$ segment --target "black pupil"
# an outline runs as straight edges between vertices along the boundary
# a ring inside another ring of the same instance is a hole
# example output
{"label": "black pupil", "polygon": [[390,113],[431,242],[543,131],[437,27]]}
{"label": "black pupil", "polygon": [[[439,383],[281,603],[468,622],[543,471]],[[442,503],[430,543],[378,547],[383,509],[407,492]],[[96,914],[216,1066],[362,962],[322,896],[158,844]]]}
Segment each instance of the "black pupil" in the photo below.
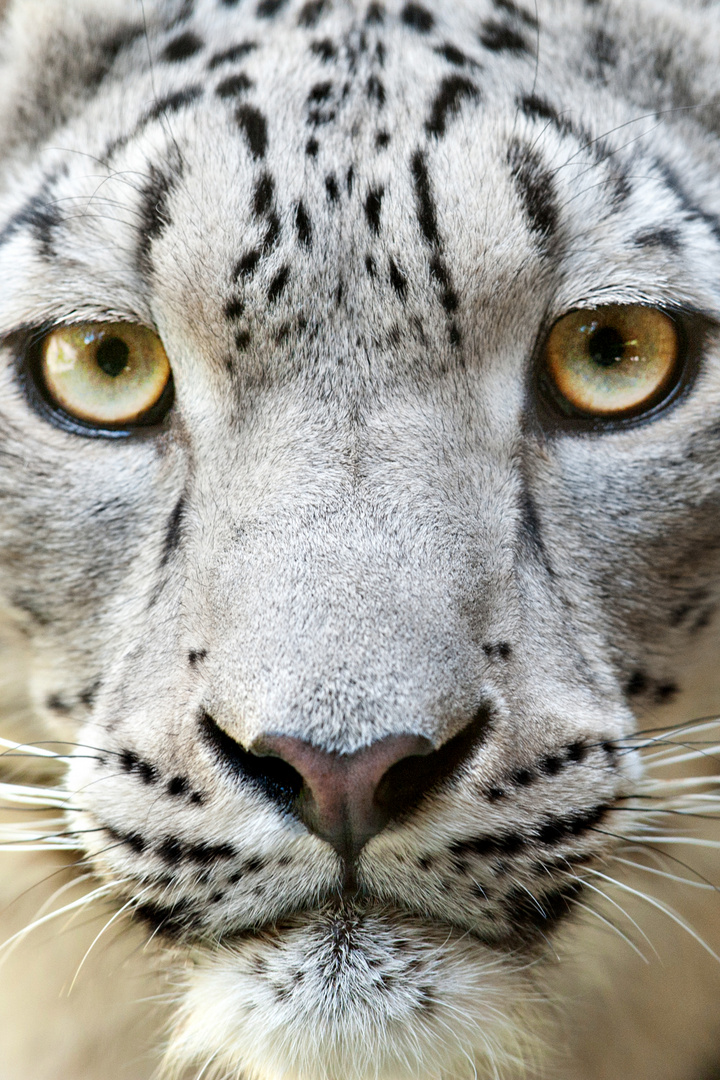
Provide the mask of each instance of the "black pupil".
{"label": "black pupil", "polygon": [[101,341],[96,352],[96,363],[103,372],[112,377],[117,377],[124,371],[127,366],[129,354],[129,347],[123,340],[117,337],[110,337]]}
{"label": "black pupil", "polygon": [[609,367],[623,359],[625,351],[625,343],[622,335],[614,327],[603,327],[595,332],[590,338],[588,344],[590,356],[593,362],[604,367]]}

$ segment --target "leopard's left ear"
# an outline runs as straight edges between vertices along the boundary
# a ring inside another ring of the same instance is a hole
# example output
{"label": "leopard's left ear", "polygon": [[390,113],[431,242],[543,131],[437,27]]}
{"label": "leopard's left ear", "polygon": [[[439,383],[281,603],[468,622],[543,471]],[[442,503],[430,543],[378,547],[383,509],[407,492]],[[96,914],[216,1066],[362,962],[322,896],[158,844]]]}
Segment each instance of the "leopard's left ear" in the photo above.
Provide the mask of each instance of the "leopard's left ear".
{"label": "leopard's left ear", "polygon": [[4,157],[42,142],[93,94],[108,74],[122,48],[160,23],[170,25],[182,7],[181,1],[143,0],[0,0],[0,156]]}

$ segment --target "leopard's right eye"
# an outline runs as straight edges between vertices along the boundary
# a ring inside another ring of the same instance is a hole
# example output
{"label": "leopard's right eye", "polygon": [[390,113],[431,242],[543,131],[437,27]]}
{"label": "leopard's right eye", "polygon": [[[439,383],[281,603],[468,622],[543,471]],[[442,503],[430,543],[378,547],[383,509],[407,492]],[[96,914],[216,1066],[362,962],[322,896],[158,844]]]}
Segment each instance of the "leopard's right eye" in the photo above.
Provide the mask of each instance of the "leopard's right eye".
{"label": "leopard's right eye", "polygon": [[172,375],[167,356],[159,337],[146,327],[130,323],[94,323],[56,328],[45,336],[40,347],[40,375],[44,398],[53,406],[86,425],[112,429],[129,428],[159,421],[171,402]]}

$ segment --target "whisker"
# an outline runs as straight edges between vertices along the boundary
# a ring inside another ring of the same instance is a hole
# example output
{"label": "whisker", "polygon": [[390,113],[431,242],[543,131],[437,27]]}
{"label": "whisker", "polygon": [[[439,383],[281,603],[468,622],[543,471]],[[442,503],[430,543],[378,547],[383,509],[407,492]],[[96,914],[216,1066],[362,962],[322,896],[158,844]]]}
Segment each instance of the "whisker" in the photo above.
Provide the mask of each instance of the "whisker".
{"label": "whisker", "polygon": [[640,899],[652,906],[666,915],[686,932],[694,940],[715,960],[720,964],[720,958],[717,954],[703,938],[671,908],[656,898],[631,887],[626,883],[613,878],[594,868],[587,867],[586,872],[598,877]]}

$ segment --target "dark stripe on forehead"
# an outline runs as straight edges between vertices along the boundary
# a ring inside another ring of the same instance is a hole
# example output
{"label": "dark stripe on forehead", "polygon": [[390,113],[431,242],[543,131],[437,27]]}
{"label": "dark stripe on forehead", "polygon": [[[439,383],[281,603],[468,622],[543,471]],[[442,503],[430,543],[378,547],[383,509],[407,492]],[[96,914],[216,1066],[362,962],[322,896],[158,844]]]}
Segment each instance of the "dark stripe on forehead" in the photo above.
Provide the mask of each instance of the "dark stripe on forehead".
{"label": "dark stripe on forehead", "polygon": [[322,14],[325,7],[325,0],[311,0],[302,7],[298,17],[298,24],[307,28],[313,28],[318,22]]}
{"label": "dark stripe on forehead", "polygon": [[535,15],[513,2],[513,0],[493,0],[494,7],[505,14],[517,19],[530,28],[536,30],[538,27],[538,21]]}
{"label": "dark stripe on forehead", "polygon": [[149,178],[141,193],[138,257],[139,265],[147,272],[151,270],[150,250],[153,241],[160,237],[170,222],[168,211],[168,202],[171,194],[182,175],[182,165],[178,162],[174,170],[169,165],[165,173],[151,164],[148,171]]}
{"label": "dark stripe on forehead", "polygon": [[477,86],[465,76],[453,75],[442,80],[431,106],[430,113],[425,125],[428,135],[442,137],[445,133],[448,120],[458,115],[464,101],[477,101],[480,97],[480,92]]}
{"label": "dark stripe on forehead", "polygon": [[108,144],[102,156],[101,160],[106,163],[121,149],[137,138],[148,124],[177,112],[193,103],[203,95],[203,87],[196,84],[157,100],[153,105],[141,118],[131,132],[117,138]]}
{"label": "dark stripe on forehead", "polygon": [[425,240],[432,245],[440,244],[439,238],[436,207],[432,196],[425,155],[418,149],[413,155],[411,161],[411,168],[416,194],[418,220]]}
{"label": "dark stripe on forehead", "polygon": [[525,35],[510,25],[494,20],[487,20],[483,24],[479,37],[481,44],[490,51],[497,52],[505,51],[517,54],[532,54],[532,47]]}
{"label": "dark stripe on forehead", "polygon": [[286,6],[287,0],[261,0],[256,9],[256,16],[260,18],[272,18],[282,10]]}
{"label": "dark stripe on forehead", "polygon": [[266,154],[268,142],[267,127],[267,121],[263,114],[254,106],[246,105],[240,105],[235,114],[236,121],[245,137],[252,156],[257,159],[263,158]]}
{"label": "dark stripe on forehead", "polygon": [[557,230],[558,222],[558,213],[552,175],[545,165],[537,150],[514,139],[510,146],[507,158],[512,176],[531,229],[545,240],[551,239]]}
{"label": "dark stripe on forehead", "polygon": [[29,228],[31,235],[38,245],[41,254],[48,258],[54,256],[53,239],[54,230],[61,224],[61,214],[50,193],[57,177],[53,176],[44,182],[39,192],[26,202],[23,208],[11,218],[0,232],[0,247],[25,228]]}
{"label": "dark stripe on forehead", "polygon": [[258,47],[255,42],[243,42],[238,44],[234,45],[214,54],[208,62],[208,70],[212,70],[221,65],[234,62],[242,59]]}

